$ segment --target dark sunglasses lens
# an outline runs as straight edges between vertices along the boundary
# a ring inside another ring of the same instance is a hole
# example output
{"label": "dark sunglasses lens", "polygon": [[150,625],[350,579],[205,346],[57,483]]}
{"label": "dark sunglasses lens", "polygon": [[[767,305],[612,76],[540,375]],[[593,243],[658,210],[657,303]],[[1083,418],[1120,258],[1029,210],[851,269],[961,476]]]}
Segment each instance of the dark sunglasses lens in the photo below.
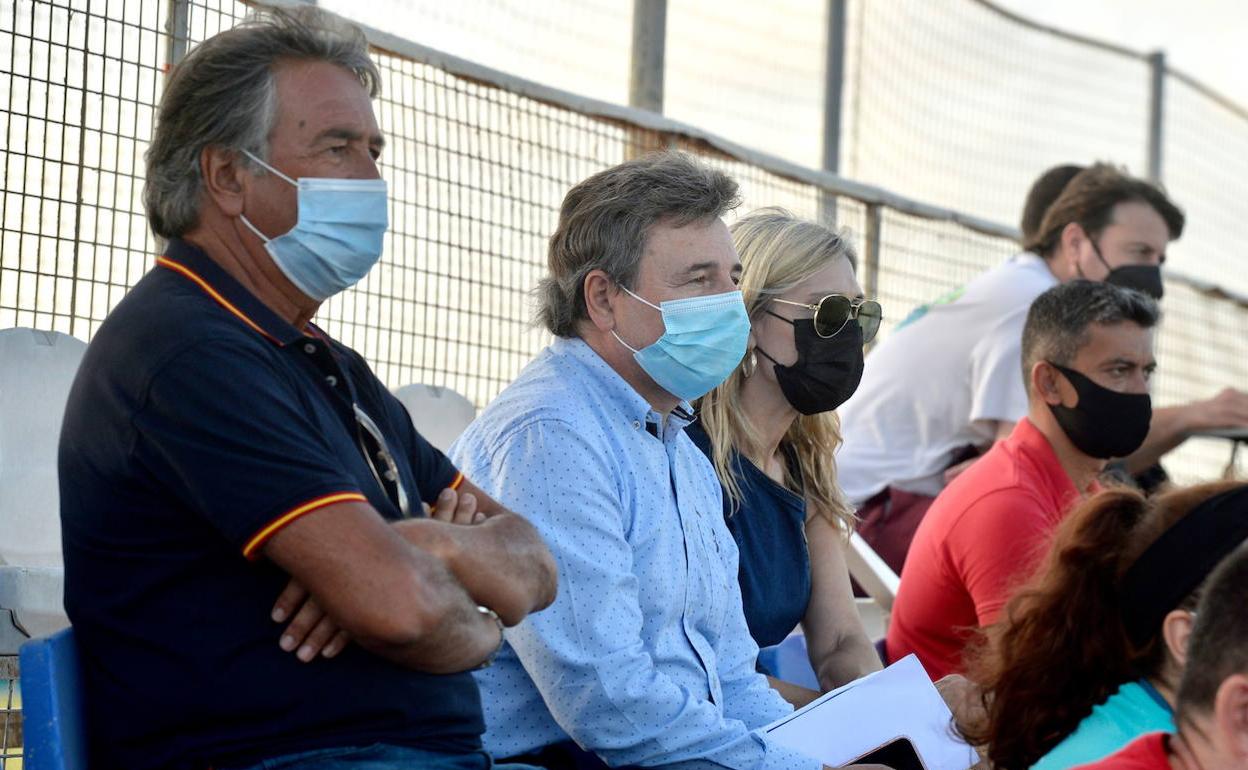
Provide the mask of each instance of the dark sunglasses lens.
{"label": "dark sunglasses lens", "polygon": [[862,329],[864,345],[871,342],[878,332],[882,319],[882,307],[877,301],[867,300],[862,303],[858,309],[857,320]]}
{"label": "dark sunglasses lens", "polygon": [[821,300],[816,311],[814,320],[815,330],[818,335],[825,338],[833,336],[843,328],[850,317],[852,306],[850,300],[846,297],[838,295],[830,295]]}

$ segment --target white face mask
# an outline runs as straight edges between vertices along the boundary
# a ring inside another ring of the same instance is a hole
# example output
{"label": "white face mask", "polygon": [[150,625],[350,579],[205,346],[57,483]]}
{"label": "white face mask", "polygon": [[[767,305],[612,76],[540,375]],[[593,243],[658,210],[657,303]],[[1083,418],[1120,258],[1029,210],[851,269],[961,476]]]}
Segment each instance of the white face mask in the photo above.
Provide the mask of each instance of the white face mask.
{"label": "white face mask", "polygon": [[387,185],[382,179],[300,178],[297,182],[245,150],[248,157],[297,188],[297,223],[288,233],[270,239],[262,233],[244,216],[240,217],[243,223],[262,240],[273,261],[296,288],[313,299],[321,301],[359,282],[379,260],[388,223]]}

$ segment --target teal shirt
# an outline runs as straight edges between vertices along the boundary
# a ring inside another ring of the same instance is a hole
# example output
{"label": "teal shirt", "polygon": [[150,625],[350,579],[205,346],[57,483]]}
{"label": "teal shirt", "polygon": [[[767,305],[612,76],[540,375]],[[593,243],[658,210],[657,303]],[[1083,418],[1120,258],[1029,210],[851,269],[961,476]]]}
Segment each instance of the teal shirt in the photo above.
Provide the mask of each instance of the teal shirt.
{"label": "teal shirt", "polygon": [[1075,730],[1033,766],[1031,770],[1062,770],[1097,761],[1120,749],[1136,738],[1147,733],[1161,731],[1172,732],[1174,728],[1171,710],[1151,686],[1146,687],[1137,682],[1130,682],[1123,685],[1103,703],[1094,707],[1091,714],[1084,718]]}

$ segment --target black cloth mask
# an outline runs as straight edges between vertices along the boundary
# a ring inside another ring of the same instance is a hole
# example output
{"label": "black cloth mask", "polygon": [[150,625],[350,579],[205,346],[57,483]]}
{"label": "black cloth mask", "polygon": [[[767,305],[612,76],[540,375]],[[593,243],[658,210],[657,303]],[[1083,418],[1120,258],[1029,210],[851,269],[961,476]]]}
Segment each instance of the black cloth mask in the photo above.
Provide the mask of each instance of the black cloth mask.
{"label": "black cloth mask", "polygon": [[1149,296],[1156,300],[1160,300],[1164,292],[1160,268],[1152,265],[1126,265],[1111,269],[1105,282],[1124,288],[1136,290]]}
{"label": "black cloth mask", "polygon": [[816,333],[812,319],[792,320],[773,313],[771,315],[793,324],[797,361],[791,366],[782,365],[759,347],[757,351],[773,362],[778,383],[787,401],[804,416],[835,410],[853,395],[861,380],[864,364],[862,328],[852,319],[836,334],[829,338],[822,338]]}
{"label": "black cloth mask", "polygon": [[1049,407],[1060,426],[1075,447],[1088,456],[1100,459],[1121,458],[1129,455],[1140,447],[1148,433],[1152,416],[1151,397],[1146,393],[1122,393],[1103,387],[1079,372],[1050,362],[1073,385],[1079,397],[1076,406],[1053,405]]}
{"label": "black cloth mask", "polygon": [[1094,239],[1091,243],[1096,255],[1109,272],[1104,281],[1110,284],[1124,288],[1136,290],[1158,300],[1162,298],[1164,291],[1160,267],[1155,265],[1130,264],[1112,268],[1104,257]]}

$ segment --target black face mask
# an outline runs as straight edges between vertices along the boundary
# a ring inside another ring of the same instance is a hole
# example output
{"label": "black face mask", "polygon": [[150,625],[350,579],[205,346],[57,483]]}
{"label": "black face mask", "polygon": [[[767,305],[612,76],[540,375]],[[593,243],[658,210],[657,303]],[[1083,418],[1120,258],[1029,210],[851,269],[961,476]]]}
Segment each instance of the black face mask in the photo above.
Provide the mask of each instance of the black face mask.
{"label": "black face mask", "polygon": [[1095,241],[1090,241],[1098,258],[1110,272],[1104,282],[1124,288],[1136,290],[1158,300],[1162,298],[1164,291],[1161,274],[1160,267],[1155,265],[1142,265],[1136,264],[1120,266],[1116,268],[1111,268],[1103,256]]}
{"label": "black face mask", "polygon": [[787,401],[801,414],[810,415],[834,410],[847,400],[856,390],[862,377],[864,363],[862,330],[857,322],[851,321],[831,338],[821,338],[815,331],[813,320],[807,319],[794,321],[772,313],[776,317],[794,325],[795,345],[798,355],[796,363],[790,366],[782,365],[760,348],[755,349],[773,363],[778,383]]}
{"label": "black face mask", "polygon": [[1120,393],[1101,386],[1079,372],[1050,362],[1072,384],[1078,395],[1078,403],[1073,407],[1050,405],[1050,409],[1065,434],[1080,451],[1091,457],[1105,459],[1126,457],[1140,447],[1149,431],[1152,412],[1150,394]]}

